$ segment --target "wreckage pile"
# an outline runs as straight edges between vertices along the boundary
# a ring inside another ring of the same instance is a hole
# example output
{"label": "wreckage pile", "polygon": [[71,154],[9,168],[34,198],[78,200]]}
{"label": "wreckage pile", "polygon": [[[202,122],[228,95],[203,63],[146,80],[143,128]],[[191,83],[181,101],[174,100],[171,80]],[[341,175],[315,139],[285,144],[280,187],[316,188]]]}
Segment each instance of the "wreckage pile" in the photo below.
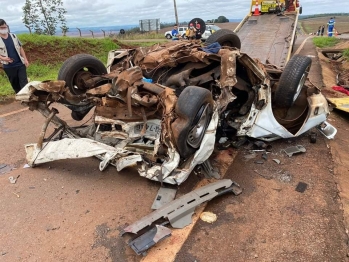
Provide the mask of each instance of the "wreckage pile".
{"label": "wreckage pile", "polygon": [[[137,164],[140,175],[153,180],[173,184],[182,184],[196,166],[201,165],[207,173],[212,173],[213,169],[208,160],[215,146],[215,142],[225,138],[231,140],[238,136],[249,136],[270,141],[284,137],[295,137],[320,124],[324,128],[330,126],[325,121],[328,115],[328,104],[316,86],[305,85],[311,62],[309,57],[296,56],[290,60],[289,67],[282,70],[272,65],[265,65],[232,47],[222,47],[216,43],[206,47],[190,41],[175,41],[146,48],[110,51],[108,58],[107,68],[95,57],[85,54],[75,55],[64,62],[58,75],[59,81],[30,82],[16,97],[33,110],[38,110],[47,118],[41,135],[37,144],[26,145],[27,159],[31,166],[60,159],[95,156],[101,159],[100,170],[104,170],[109,164],[116,166],[118,171]],[[74,120],[82,120],[93,107],[94,115],[93,123],[87,126],[78,128],[69,127],[63,120],[57,117],[58,111],[50,107],[53,102],[60,103],[71,109]],[[50,121],[57,126],[56,132],[63,132],[65,139],[44,143],[45,130]]]}

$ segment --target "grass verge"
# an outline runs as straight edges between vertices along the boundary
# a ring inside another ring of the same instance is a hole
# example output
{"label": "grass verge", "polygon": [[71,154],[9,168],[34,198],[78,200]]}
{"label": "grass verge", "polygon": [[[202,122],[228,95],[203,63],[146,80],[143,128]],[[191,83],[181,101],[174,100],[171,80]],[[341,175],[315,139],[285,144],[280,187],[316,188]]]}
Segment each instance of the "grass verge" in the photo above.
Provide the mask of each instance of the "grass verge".
{"label": "grass verge", "polygon": [[343,52],[343,56],[348,60],[349,60],[349,49],[345,49]]}
{"label": "grass verge", "polygon": [[314,40],[313,41],[314,45],[320,48],[329,47],[331,47],[335,45],[340,42],[340,40],[334,37],[316,37],[312,39]]}

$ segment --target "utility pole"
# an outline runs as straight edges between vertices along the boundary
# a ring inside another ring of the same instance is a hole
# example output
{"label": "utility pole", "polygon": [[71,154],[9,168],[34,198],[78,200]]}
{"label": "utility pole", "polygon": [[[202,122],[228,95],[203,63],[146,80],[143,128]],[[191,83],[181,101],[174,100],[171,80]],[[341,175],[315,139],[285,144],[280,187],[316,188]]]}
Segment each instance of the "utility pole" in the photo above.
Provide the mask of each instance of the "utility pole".
{"label": "utility pole", "polygon": [[176,23],[179,27],[178,17],[176,4],[176,0],[174,0],[174,5],[175,15]]}

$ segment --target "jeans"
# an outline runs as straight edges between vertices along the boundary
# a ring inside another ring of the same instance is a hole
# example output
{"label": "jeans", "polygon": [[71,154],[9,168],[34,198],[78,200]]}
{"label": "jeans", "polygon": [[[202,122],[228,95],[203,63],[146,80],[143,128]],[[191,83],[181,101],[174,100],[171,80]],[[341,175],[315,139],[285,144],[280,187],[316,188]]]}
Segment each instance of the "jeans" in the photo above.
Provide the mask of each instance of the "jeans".
{"label": "jeans", "polygon": [[23,65],[14,67],[6,68],[4,68],[4,70],[8,77],[12,87],[17,94],[28,82],[26,70],[26,68],[24,64]]}

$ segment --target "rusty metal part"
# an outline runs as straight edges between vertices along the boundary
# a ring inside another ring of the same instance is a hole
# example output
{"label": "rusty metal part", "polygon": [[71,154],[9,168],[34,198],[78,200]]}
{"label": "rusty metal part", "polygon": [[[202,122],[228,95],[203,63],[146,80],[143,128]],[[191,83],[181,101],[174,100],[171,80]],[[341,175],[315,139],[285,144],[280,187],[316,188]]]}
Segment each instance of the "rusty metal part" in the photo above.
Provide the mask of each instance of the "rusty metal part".
{"label": "rusty metal part", "polygon": [[94,96],[102,96],[106,95],[109,91],[111,89],[112,85],[111,83],[109,83],[99,86],[96,87],[92,89],[89,89],[86,93],[87,95]]}
{"label": "rusty metal part", "polygon": [[65,89],[65,81],[61,80],[53,80],[55,81],[47,80],[49,81],[44,81],[39,84],[38,86],[40,90],[45,91],[51,93],[51,92],[56,93],[62,93]]}
{"label": "rusty metal part", "polygon": [[163,92],[166,87],[162,86],[163,85],[156,84],[145,82],[143,82],[143,84],[142,88],[150,92],[154,93],[158,95]]}
{"label": "rusty metal part", "polygon": [[163,120],[161,126],[161,141],[167,146],[172,148],[175,143],[175,139],[172,130],[171,125],[172,123],[175,119],[175,113],[174,113],[176,102],[177,104],[177,99],[178,99],[173,89],[167,88],[159,95],[160,101],[160,103],[163,111],[162,114]]}
{"label": "rusty metal part", "polygon": [[[106,106],[100,105],[96,106],[96,112],[95,110],[96,115],[116,120],[116,119],[124,121],[142,121],[143,119],[142,113],[140,107],[132,107],[132,116],[129,116],[129,113],[127,105],[120,102],[116,103],[115,102],[116,107]],[[159,118],[161,117],[156,115],[156,114],[159,110],[156,108],[151,108],[147,110],[146,115],[147,117]],[[109,105],[113,104],[110,102],[108,102],[108,106]]]}
{"label": "rusty metal part", "polygon": [[86,71],[80,71],[83,73],[78,72],[77,76],[75,78],[81,86],[83,88],[78,88],[84,90],[85,90],[93,88],[97,86],[99,82],[106,80],[111,80],[118,76],[120,72],[119,70],[116,70],[108,74],[104,74],[103,76],[93,76],[90,72]]}
{"label": "rusty metal part", "polygon": [[208,72],[196,77],[190,79],[189,81],[189,85],[192,85],[199,86],[211,81],[217,80],[219,78],[221,70],[220,66],[217,66],[217,67],[213,69]]}
{"label": "rusty metal part", "polygon": [[220,50],[221,58],[221,73],[220,82],[221,88],[228,87],[232,87],[237,83],[236,74],[236,63],[237,55],[240,53],[237,51],[232,51],[228,50],[224,49],[226,50]]}
{"label": "rusty metal part", "polygon": [[89,101],[86,101],[86,94],[76,95],[72,93],[69,89],[66,89],[63,94],[62,93],[64,99],[70,104],[75,105],[85,105],[89,103]]}
{"label": "rusty metal part", "polygon": [[[183,87],[191,84],[190,79],[190,74],[191,74],[193,70],[203,69],[203,68],[208,66],[207,64],[203,63],[194,63],[190,62],[192,63],[187,63],[183,68],[172,73],[170,75],[164,83],[165,86],[172,87]],[[198,82],[198,80],[197,80],[193,82]]]}
{"label": "rusty metal part", "polygon": [[47,128],[49,124],[55,115],[59,113],[59,112],[56,108],[52,108],[52,110],[51,112],[45,121],[42,127],[42,128],[37,145],[39,149],[42,149],[43,142]]}

